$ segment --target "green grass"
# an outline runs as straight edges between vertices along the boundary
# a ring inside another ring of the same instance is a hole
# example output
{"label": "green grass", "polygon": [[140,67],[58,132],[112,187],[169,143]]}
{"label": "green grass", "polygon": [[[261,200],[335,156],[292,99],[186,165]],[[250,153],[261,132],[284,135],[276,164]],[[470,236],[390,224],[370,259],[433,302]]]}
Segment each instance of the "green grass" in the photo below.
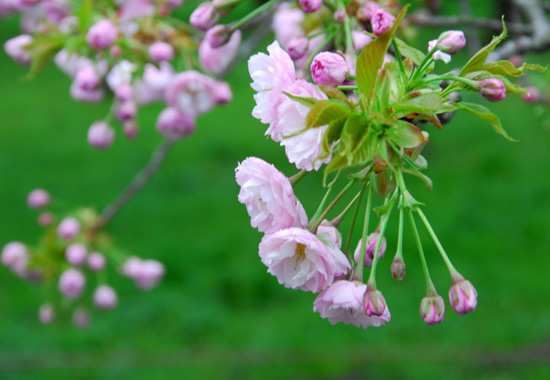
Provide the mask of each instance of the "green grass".
{"label": "green grass", "polygon": [[[130,282],[111,273],[109,278],[119,293],[121,306],[109,313],[94,313],[94,321],[88,330],[75,330],[63,314],[55,325],[44,328],[35,319],[44,292],[16,278],[5,268],[0,268],[0,379],[126,379],[191,378],[218,379],[462,379],[541,379],[549,376],[550,315],[547,270],[550,264],[550,183],[549,170],[550,130],[544,126],[545,116],[514,97],[489,106],[499,113],[508,132],[520,142],[512,144],[493,132],[489,126],[460,113],[441,131],[428,127],[431,141],[425,151],[435,188],[429,195],[419,181],[409,181],[414,195],[426,204],[425,211],[458,269],[474,284],[480,296],[477,311],[464,317],[454,314],[448,304],[444,324],[433,327],[425,326],[417,311],[425,288],[416,250],[408,229],[405,241],[406,279],[396,283],[390,276],[391,255],[395,247],[395,234],[391,224],[387,257],[381,261],[378,283],[392,311],[392,322],[383,327],[364,330],[342,325],[332,326],[311,311],[314,295],[282,288],[266,271],[256,252],[262,235],[252,229],[244,206],[237,202],[238,187],[234,180],[234,167],[247,156],[260,156],[290,175],[296,171],[286,162],[283,149],[263,136],[265,128],[249,115],[254,104],[245,66],[230,76],[235,102],[200,118],[196,135],[178,144],[168,157],[162,170],[108,227],[120,247],[141,256],[164,261],[169,271],[160,287],[148,293],[138,292]],[[103,153],[89,148],[86,141],[87,126],[104,115],[108,104],[92,106],[76,103],[68,95],[69,79],[50,66],[30,84],[19,81],[24,71],[0,53],[0,244],[14,240],[35,243],[40,233],[35,214],[24,205],[28,191],[40,186],[70,205],[90,205],[100,209],[110,202],[142,166],[162,139],[153,128],[160,106],[145,107],[140,114],[141,134],[136,141],[126,141],[119,130],[113,148]],[[446,297],[450,282],[443,263],[423,232],[428,263],[439,292]],[[295,190],[311,216],[322,195],[320,175],[307,177]],[[0,40],[13,34],[13,24],[0,25]]]}

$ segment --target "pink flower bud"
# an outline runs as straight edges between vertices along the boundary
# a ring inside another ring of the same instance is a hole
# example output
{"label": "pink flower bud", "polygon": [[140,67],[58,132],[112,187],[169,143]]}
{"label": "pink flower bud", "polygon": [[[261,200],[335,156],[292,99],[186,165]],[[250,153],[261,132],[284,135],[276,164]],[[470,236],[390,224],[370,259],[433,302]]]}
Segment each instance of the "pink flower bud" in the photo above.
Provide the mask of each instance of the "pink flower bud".
{"label": "pink flower bud", "polygon": [[82,67],[76,74],[75,79],[76,85],[80,87],[83,91],[90,91],[95,90],[98,86],[101,79],[94,67],[90,65]]}
{"label": "pink flower bud", "polygon": [[140,289],[145,290],[149,290],[157,285],[165,274],[165,269],[163,264],[154,260],[146,260],[144,261],[136,257],[130,257],[123,265],[122,272],[123,270],[124,275],[133,280]]}
{"label": "pink flower bud", "polygon": [[215,90],[217,82],[211,78],[195,71],[186,71],[173,77],[167,87],[164,93],[165,99],[167,104],[194,118],[211,110],[216,104],[216,97]]}
{"label": "pink flower bud", "polygon": [[357,12],[357,18],[361,21],[371,20],[376,12],[380,9],[379,5],[375,2],[371,1],[365,1],[360,7]]}
{"label": "pink flower bud", "polygon": [[20,35],[9,40],[4,44],[4,48],[7,54],[15,61],[19,64],[23,66],[29,66],[31,62],[31,52],[25,48],[33,42],[33,37],[29,35]]}
{"label": "pink flower bud", "polygon": [[81,226],[79,222],[76,218],[70,217],[62,220],[57,228],[57,235],[61,238],[66,240],[71,239],[77,236],[80,232]]}
{"label": "pink flower bud", "polygon": [[134,119],[136,117],[137,113],[137,108],[136,104],[132,101],[128,101],[118,105],[115,114],[117,121],[122,122]]}
{"label": "pink flower bud", "polygon": [[38,316],[39,322],[45,325],[47,325],[52,324],[54,321],[56,316],[54,307],[50,304],[48,303],[44,303],[46,304],[41,305],[39,309]]}
{"label": "pink flower bud", "polygon": [[422,299],[420,307],[420,313],[426,324],[431,325],[442,322],[444,317],[445,309],[445,305],[442,297],[438,295],[436,296],[427,296]]}
{"label": "pink flower bud", "polygon": [[122,269],[122,273],[127,277],[131,279],[135,279],[139,276],[141,267],[142,267],[142,261],[140,258],[136,257],[129,257],[124,263]]}
{"label": "pink flower bud", "polygon": [[310,67],[311,73],[315,84],[320,85],[336,86],[342,84],[345,80],[348,73],[348,66],[345,59],[341,55],[330,52],[321,52],[315,56]]}
{"label": "pink flower bud", "polygon": [[175,108],[169,107],[162,111],[157,120],[156,127],[160,134],[173,139],[180,139],[189,136],[196,128],[195,120],[187,114],[181,112]]}
{"label": "pink flower bud", "polygon": [[73,243],[66,248],[65,253],[66,260],[72,265],[79,266],[83,265],[86,259],[87,253],[87,249],[85,245],[81,243]]}
{"label": "pink flower bud", "polygon": [[123,133],[126,137],[127,138],[132,140],[136,138],[139,132],[139,127],[138,123],[134,120],[129,120],[123,123]]}
{"label": "pink flower bud", "polygon": [[299,2],[302,8],[305,12],[311,13],[316,11],[320,8],[322,4],[322,0],[299,0]]}
{"label": "pink flower bud", "polygon": [[118,302],[118,297],[116,293],[112,287],[105,285],[100,285],[95,291],[93,295],[93,301],[95,306],[100,310],[110,310],[115,308]]}
{"label": "pink flower bud", "polygon": [[104,269],[106,265],[106,260],[104,255],[98,252],[92,252],[88,255],[87,260],[88,267],[93,271],[98,272]]}
{"label": "pink flower bud", "polygon": [[82,308],[79,308],[74,311],[72,318],[72,322],[75,327],[82,328],[82,329],[86,328],[90,325],[91,321],[91,316],[90,312],[86,309]]}
{"label": "pink flower bud", "polygon": [[49,193],[46,191],[42,189],[36,189],[32,191],[31,191],[27,199],[27,203],[30,208],[33,209],[39,209],[45,207],[49,205],[51,199]]}
{"label": "pink flower bud", "polygon": [[190,17],[190,24],[199,29],[205,31],[215,25],[219,18],[219,13],[218,11],[212,2],[203,2],[194,10]]}
{"label": "pink flower bud", "polygon": [[509,61],[516,67],[520,67],[522,65],[523,61],[522,57],[517,55],[516,55],[509,57]]}
{"label": "pink flower bud", "polygon": [[10,242],[3,247],[1,255],[1,261],[3,265],[11,269],[16,273],[20,275],[23,275],[27,268],[30,256],[28,251],[26,247],[23,243],[17,242]]}
{"label": "pink flower bud", "polygon": [[133,93],[132,86],[128,83],[123,83],[119,86],[118,86],[115,92],[115,95],[118,100],[122,102],[126,102],[132,99]]}
{"label": "pink flower bud", "polygon": [[231,32],[229,28],[225,25],[217,25],[207,30],[204,39],[209,43],[212,48],[216,48],[221,46],[228,42],[231,36]]}
{"label": "pink flower bud", "polygon": [[43,227],[46,227],[52,224],[54,218],[52,213],[48,212],[42,212],[38,217],[38,224]]}
{"label": "pink flower bud", "polygon": [[337,22],[342,24],[345,23],[345,18],[346,12],[345,10],[340,8],[336,10],[333,16],[333,19]]}
{"label": "pink flower bud", "polygon": [[113,58],[117,58],[121,56],[122,55],[122,51],[121,47],[117,45],[112,45],[109,51],[109,53]]}
{"label": "pink flower bud", "polygon": [[[374,232],[368,236],[365,249],[364,264],[365,267],[371,267],[374,260],[375,250],[378,243],[379,236],[379,232]],[[360,254],[362,244],[362,240],[361,238],[354,253],[354,260],[358,263],[360,259]],[[379,249],[378,260],[383,256],[386,250],[386,240],[384,237]]]}
{"label": "pink flower bud", "polygon": [[397,280],[400,281],[404,279],[406,272],[406,266],[402,258],[400,257],[396,257],[392,263],[391,268],[392,277]]}
{"label": "pink flower bud", "polygon": [[290,57],[294,60],[300,59],[300,58],[304,57],[308,50],[309,40],[303,36],[299,38],[293,38],[288,42],[287,47],[287,51]]}
{"label": "pink flower bud", "polygon": [[365,313],[369,316],[383,316],[387,309],[387,305],[384,297],[380,291],[376,290],[372,290],[368,289],[364,296],[364,307]]}
{"label": "pink flower bud", "polygon": [[164,42],[156,42],[149,46],[149,49],[148,49],[151,60],[156,62],[169,61],[174,58],[174,48],[169,44]]}
{"label": "pink flower bud", "polygon": [[99,87],[96,89],[90,90],[86,90],[79,86],[77,82],[74,80],[70,88],[70,94],[73,99],[84,102],[91,103],[96,103],[102,100],[105,94],[103,88]]}
{"label": "pink flower bud", "polygon": [[231,36],[228,42],[214,49],[206,39],[202,41],[199,47],[199,57],[201,65],[205,70],[211,73],[217,74],[221,73],[229,67],[229,66],[234,60],[238,53],[239,48],[241,44],[241,32],[237,29]]}
{"label": "pink flower bud", "polygon": [[115,42],[118,36],[118,30],[115,24],[111,21],[107,19],[103,19],[92,26],[88,31],[86,36],[86,40],[90,47],[97,49],[103,49],[108,47]]}
{"label": "pink flower bud", "polygon": [[218,105],[224,105],[228,103],[232,100],[233,97],[231,89],[228,83],[226,82],[217,82],[214,89],[215,96],[215,100]]}
{"label": "pink flower bud", "polygon": [[501,80],[494,78],[488,78],[480,82],[480,92],[482,96],[486,99],[494,102],[503,100],[506,96],[506,89],[503,82]]}
{"label": "pink flower bud", "polygon": [[449,296],[450,302],[453,308],[458,314],[463,315],[469,312],[474,311],[477,305],[477,293],[475,289],[472,285],[468,280],[461,280],[455,283],[454,283],[449,292]]}
{"label": "pink flower bud", "polygon": [[378,36],[384,33],[384,32],[392,27],[395,21],[395,17],[388,12],[387,12],[382,9],[378,9],[373,15],[371,21],[372,28],[375,35]]}
{"label": "pink flower bud", "polygon": [[524,94],[522,94],[522,98],[525,102],[530,103],[536,103],[539,99],[540,95],[539,91],[536,87],[532,86],[530,86],[526,88],[529,92]]}
{"label": "pink flower bud", "polygon": [[465,46],[466,40],[463,32],[461,31],[451,30],[453,31],[448,31],[441,34],[438,39],[439,43],[437,44],[437,48],[442,51],[449,54],[454,54]]}
{"label": "pink flower bud", "polygon": [[355,31],[351,32],[353,44],[355,50],[358,51],[362,50],[366,45],[370,43],[373,39],[372,37],[368,35],[363,32]]}
{"label": "pink flower bud", "polygon": [[86,281],[85,277],[82,272],[74,268],[70,268],[61,274],[58,285],[60,292],[67,298],[71,300],[76,300],[81,296],[85,286]]}
{"label": "pink flower bud", "polygon": [[88,131],[87,138],[88,143],[93,147],[99,149],[106,149],[110,147],[114,139],[114,130],[110,127],[108,123],[103,121],[99,121],[91,125]]}

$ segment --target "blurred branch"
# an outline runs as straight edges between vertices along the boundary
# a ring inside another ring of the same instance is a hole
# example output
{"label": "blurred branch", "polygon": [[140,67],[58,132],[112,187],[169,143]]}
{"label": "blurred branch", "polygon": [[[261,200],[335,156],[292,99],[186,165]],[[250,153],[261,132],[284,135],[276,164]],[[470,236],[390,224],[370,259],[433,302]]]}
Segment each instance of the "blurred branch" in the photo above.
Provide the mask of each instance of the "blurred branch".
{"label": "blurred branch", "polygon": [[[502,31],[502,21],[498,20],[479,18],[475,18],[467,16],[440,16],[434,15],[424,12],[417,12],[408,19],[415,24],[420,26],[441,27],[469,26],[497,31]],[[532,33],[532,29],[530,26],[519,23],[506,23],[506,26],[509,30],[519,34],[528,34]]]}
{"label": "blurred branch", "polygon": [[[481,39],[478,30],[475,26],[471,25],[465,25],[466,32],[466,36],[467,35],[469,39],[469,43],[467,45],[468,50],[471,55],[475,54],[481,47]],[[460,13],[464,14],[465,16],[473,19],[473,13],[470,5],[469,0],[459,0],[458,3]]]}

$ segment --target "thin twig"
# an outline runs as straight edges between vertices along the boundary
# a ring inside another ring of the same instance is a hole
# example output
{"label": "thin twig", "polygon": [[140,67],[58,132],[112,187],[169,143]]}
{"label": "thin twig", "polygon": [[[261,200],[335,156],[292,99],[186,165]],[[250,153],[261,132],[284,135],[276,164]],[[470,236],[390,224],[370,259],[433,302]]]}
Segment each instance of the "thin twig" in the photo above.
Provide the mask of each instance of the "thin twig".
{"label": "thin twig", "polygon": [[[469,26],[497,31],[502,31],[502,21],[500,20],[481,18],[475,18],[467,16],[440,16],[428,14],[424,12],[417,12],[408,19],[415,24],[421,26],[442,27]],[[532,33],[532,28],[530,26],[519,23],[511,23],[506,23],[506,27],[511,31],[518,34],[528,34]]]}

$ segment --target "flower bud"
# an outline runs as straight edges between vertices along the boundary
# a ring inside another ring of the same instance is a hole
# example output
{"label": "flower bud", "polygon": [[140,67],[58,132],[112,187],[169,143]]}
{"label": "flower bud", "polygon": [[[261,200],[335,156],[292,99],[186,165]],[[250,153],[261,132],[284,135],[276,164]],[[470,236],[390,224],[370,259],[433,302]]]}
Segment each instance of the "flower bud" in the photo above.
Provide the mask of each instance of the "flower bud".
{"label": "flower bud", "polygon": [[481,81],[480,84],[480,92],[483,97],[488,100],[493,101],[500,101],[506,98],[506,89],[502,81],[498,79],[494,78],[489,78]]}
{"label": "flower bud", "polygon": [[382,9],[378,9],[373,15],[371,21],[373,32],[376,36],[383,34],[384,32],[392,27],[395,21],[395,17],[388,12],[387,12]]}
{"label": "flower bud", "polygon": [[514,56],[509,57],[509,61],[516,67],[520,67],[522,65],[523,61],[522,57],[518,55],[514,55]]}
{"label": "flower bud", "polygon": [[85,286],[86,281],[85,277],[82,272],[74,268],[70,268],[61,274],[58,285],[60,292],[67,298],[71,300],[75,300],[80,298]]}
{"label": "flower bud", "polygon": [[71,239],[78,235],[80,232],[81,227],[79,222],[76,218],[70,217],[62,220],[57,228],[57,235],[61,238],[66,240]]}
{"label": "flower bud", "polygon": [[525,102],[530,103],[536,103],[539,99],[540,95],[539,91],[536,87],[532,86],[528,86],[530,87],[525,88],[530,92],[522,94],[522,98]]}
{"label": "flower bud", "polygon": [[465,46],[466,40],[463,32],[461,31],[451,30],[453,31],[448,31],[441,34],[438,39],[439,41],[437,45],[437,48],[442,51],[449,54],[454,54]]}
{"label": "flower bud", "polygon": [[376,12],[381,9],[380,8],[380,7],[376,2],[372,1],[365,1],[360,7],[357,11],[357,16],[358,20],[362,21],[371,20]]}
{"label": "flower bud", "polygon": [[217,25],[207,30],[204,39],[209,43],[212,48],[216,48],[221,46],[228,42],[231,36],[231,32],[229,28],[225,25]]}
{"label": "flower bud", "polygon": [[175,108],[169,107],[162,111],[157,120],[156,126],[159,133],[167,137],[174,139],[180,139],[189,136],[196,128],[195,120],[187,114],[181,112]]}
{"label": "flower bud", "polygon": [[406,272],[406,266],[402,258],[400,257],[395,257],[392,263],[391,268],[392,277],[397,280],[400,281],[404,279]]}
{"label": "flower bud", "polygon": [[53,214],[49,212],[42,212],[38,217],[38,224],[43,227],[46,227],[52,224],[53,220]]}
{"label": "flower bud", "polygon": [[148,49],[151,60],[156,61],[154,62],[171,61],[174,57],[174,48],[169,44],[164,42],[156,42],[149,46],[149,49]]}
{"label": "flower bud", "polygon": [[199,29],[205,31],[215,25],[219,18],[219,13],[218,11],[212,2],[203,2],[194,10],[190,17],[190,24]]}
{"label": "flower bud", "polygon": [[114,139],[114,130],[110,127],[108,123],[103,121],[99,121],[91,125],[88,131],[87,138],[88,143],[93,147],[97,149],[106,149],[110,147]]}
{"label": "flower bud", "polygon": [[426,324],[431,325],[442,322],[444,317],[445,309],[445,305],[442,297],[438,295],[436,296],[427,296],[422,299],[420,307],[420,313]]}
{"label": "flower bud", "polygon": [[42,189],[35,189],[29,193],[27,200],[27,205],[32,209],[39,209],[48,206],[50,202],[50,196],[48,192]]}
{"label": "flower bud", "polygon": [[163,264],[154,260],[146,260],[144,261],[136,257],[130,257],[123,265],[122,271],[124,275],[131,279],[135,282],[137,287],[143,290],[149,290],[157,285],[165,274],[165,269]]}
{"label": "flower bud", "polygon": [[91,316],[90,312],[86,309],[82,308],[79,308],[74,311],[72,318],[72,322],[75,327],[82,328],[82,329],[86,328],[90,325],[91,321]]}
{"label": "flower bud", "polygon": [[199,58],[201,65],[204,69],[204,70],[214,74],[219,74],[225,71],[234,60],[238,54],[239,48],[241,45],[241,32],[237,29],[225,44],[215,48],[212,47],[209,42],[205,39],[200,43],[199,50]]}
{"label": "flower bud", "polygon": [[224,105],[228,103],[232,100],[233,97],[231,89],[228,83],[226,82],[217,82],[215,85],[214,90],[215,100],[218,105]]}
{"label": "flower bud", "polygon": [[474,311],[477,305],[477,293],[475,289],[472,285],[468,280],[461,280],[455,283],[454,283],[449,292],[449,296],[450,302],[453,308],[458,314],[463,315],[471,311]]}
{"label": "flower bud", "polygon": [[31,62],[31,52],[25,48],[33,42],[33,37],[29,35],[21,35],[8,40],[4,45],[4,49],[9,56],[15,61],[19,64],[23,66],[29,66]]}
{"label": "flower bud", "polygon": [[88,31],[86,36],[86,40],[89,46],[95,49],[103,49],[108,47],[115,42],[118,36],[118,30],[115,24],[111,21],[107,19],[104,19],[94,24]]}
{"label": "flower bud", "polygon": [[307,52],[309,43],[308,39],[304,37],[298,38],[292,38],[287,44],[287,51],[289,55],[293,60],[297,60],[305,56]]}
{"label": "flower bud", "polygon": [[133,93],[132,86],[128,83],[123,83],[119,86],[118,86],[115,92],[115,95],[118,100],[122,102],[126,102],[132,99]]}
{"label": "flower bud", "polygon": [[112,45],[109,51],[109,55],[110,53],[111,57],[116,58],[120,57],[122,55],[122,51],[121,47],[117,45]]}
{"label": "flower bud", "polygon": [[137,113],[137,108],[136,104],[132,101],[128,101],[118,105],[115,114],[117,121],[122,122],[134,119],[136,117]]}
{"label": "flower bud", "polygon": [[3,265],[11,269],[16,273],[22,275],[26,271],[30,255],[29,254],[28,250],[24,244],[19,242],[10,242],[3,247],[1,254],[1,261]]}
{"label": "flower bud", "polygon": [[89,269],[95,272],[98,272],[104,269],[106,264],[106,260],[104,255],[98,252],[92,252],[88,255],[87,260],[87,262]]}
{"label": "flower bud", "polygon": [[370,43],[373,39],[372,37],[368,35],[363,32],[355,31],[351,32],[353,44],[355,50],[358,51],[362,50],[366,45]]}
{"label": "flower bud", "polygon": [[56,316],[54,307],[50,304],[49,303],[45,303],[40,306],[38,313],[38,318],[41,324],[48,325],[53,323],[55,319]]}
{"label": "flower bud", "polygon": [[73,243],[66,248],[65,253],[66,260],[72,265],[79,266],[83,265],[86,259],[87,253],[87,249],[85,245],[81,243]]}
{"label": "flower bud", "polygon": [[341,55],[330,52],[321,52],[315,56],[310,67],[310,68],[314,83],[320,85],[336,86],[342,84],[345,80],[348,73],[348,66],[345,59]]}
{"label": "flower bud", "polygon": [[123,134],[127,137],[125,138],[131,139],[131,140],[136,138],[139,132],[139,126],[135,120],[129,120],[123,123]]}
{"label": "flower bud", "polygon": [[322,0],[299,0],[300,5],[303,10],[308,13],[311,13],[316,11],[320,8],[322,4]]}
{"label": "flower bud", "polygon": [[101,79],[96,70],[93,66],[89,65],[85,66],[78,70],[75,77],[75,82],[78,87],[84,91],[90,91],[95,90],[98,86]]}
{"label": "flower bud", "polygon": [[336,10],[333,16],[333,19],[337,22],[342,24],[345,23],[346,10],[340,8]]}
{"label": "flower bud", "polygon": [[364,307],[365,313],[369,316],[382,316],[387,309],[387,305],[384,297],[380,291],[376,290],[367,290],[364,296]]}
{"label": "flower bud", "polygon": [[110,310],[115,308],[118,302],[118,297],[116,293],[112,287],[105,285],[100,285],[95,291],[93,295],[93,301],[95,306],[100,310]]}
{"label": "flower bud", "polygon": [[[376,247],[380,235],[378,231],[368,235],[365,248],[364,265],[366,267],[371,267],[374,260],[374,258]],[[380,260],[383,256],[386,250],[386,240],[387,239],[383,238],[380,247],[378,255],[378,260]],[[354,253],[354,258],[357,263],[359,263],[362,243],[362,238],[358,244],[356,249]]]}

